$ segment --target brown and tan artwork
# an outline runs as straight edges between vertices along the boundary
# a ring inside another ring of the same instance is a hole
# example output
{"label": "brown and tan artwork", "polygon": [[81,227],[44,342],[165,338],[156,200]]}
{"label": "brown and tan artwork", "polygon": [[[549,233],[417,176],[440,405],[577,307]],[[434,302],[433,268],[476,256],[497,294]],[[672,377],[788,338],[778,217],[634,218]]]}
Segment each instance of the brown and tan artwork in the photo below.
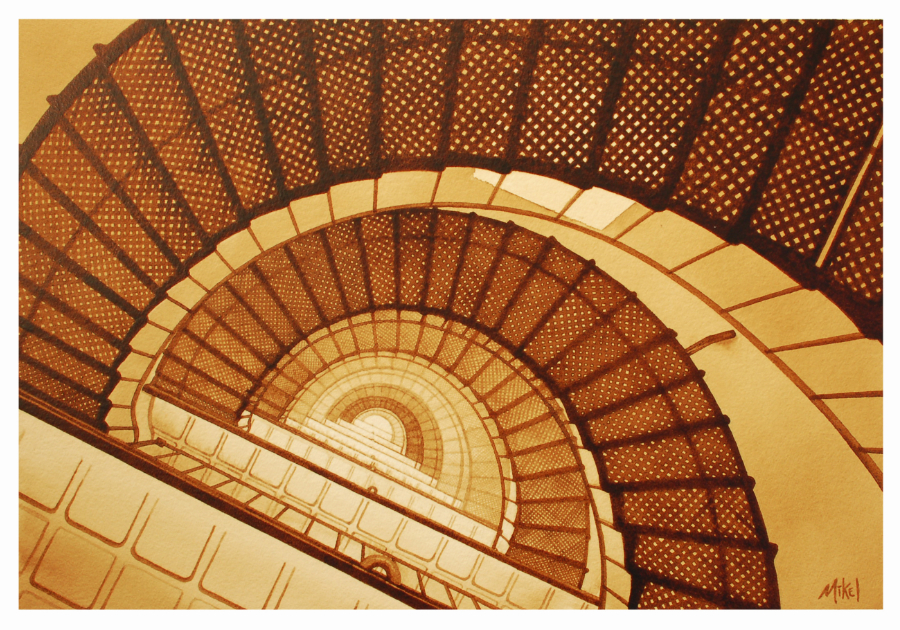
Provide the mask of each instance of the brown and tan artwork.
{"label": "brown and tan artwork", "polygon": [[[689,608],[882,608],[882,23],[878,21],[310,21],[148,21],[116,26],[55,89],[24,121],[19,167],[19,608],[447,608],[560,609]],[[22,23],[22,83],[38,77],[53,36],[101,33],[103,22]]]}

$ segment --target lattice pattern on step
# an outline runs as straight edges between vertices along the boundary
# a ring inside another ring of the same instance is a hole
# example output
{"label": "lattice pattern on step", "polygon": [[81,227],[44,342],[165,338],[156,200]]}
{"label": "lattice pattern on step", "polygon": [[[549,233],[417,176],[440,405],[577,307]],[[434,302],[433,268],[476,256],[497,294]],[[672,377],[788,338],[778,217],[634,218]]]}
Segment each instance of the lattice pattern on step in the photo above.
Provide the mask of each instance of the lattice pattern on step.
{"label": "lattice pattern on step", "polygon": [[841,23],[836,26],[804,99],[799,117],[793,127],[763,196],[761,205],[750,224],[756,232],[802,255],[810,256],[819,250],[828,236],[855,175],[882,119],[882,23],[862,21]]}
{"label": "lattice pattern on step", "polygon": [[883,151],[880,146],[865,178],[861,185],[853,204],[849,209],[841,231],[828,257],[827,268],[838,282],[873,300],[881,299],[883,279],[883,242],[882,238],[883,220]]}

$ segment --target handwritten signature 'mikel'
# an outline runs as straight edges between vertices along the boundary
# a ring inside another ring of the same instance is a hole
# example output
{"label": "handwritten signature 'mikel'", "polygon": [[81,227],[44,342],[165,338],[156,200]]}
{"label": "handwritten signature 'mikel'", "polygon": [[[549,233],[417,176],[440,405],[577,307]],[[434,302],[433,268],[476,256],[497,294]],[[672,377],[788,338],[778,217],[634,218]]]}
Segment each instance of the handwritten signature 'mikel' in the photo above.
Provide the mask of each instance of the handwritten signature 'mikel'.
{"label": "handwritten signature 'mikel'", "polygon": [[837,577],[833,582],[825,586],[825,587],[817,599],[833,597],[835,605],[839,600],[855,599],[858,603],[860,598],[859,579],[855,578],[855,590],[853,582],[849,582],[842,578],[839,585]]}

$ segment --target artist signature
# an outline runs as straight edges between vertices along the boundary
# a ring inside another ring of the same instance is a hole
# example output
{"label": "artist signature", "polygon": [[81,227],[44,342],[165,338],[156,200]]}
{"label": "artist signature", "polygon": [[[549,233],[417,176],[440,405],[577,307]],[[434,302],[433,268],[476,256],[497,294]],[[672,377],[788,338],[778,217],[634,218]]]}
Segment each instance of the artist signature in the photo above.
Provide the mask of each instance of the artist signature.
{"label": "artist signature", "polygon": [[827,584],[817,599],[827,598],[825,599],[833,598],[835,605],[840,600],[850,600],[855,599],[858,603],[860,600],[860,596],[859,579],[857,578],[853,581],[849,581],[842,577],[839,581],[836,577],[833,582]]}

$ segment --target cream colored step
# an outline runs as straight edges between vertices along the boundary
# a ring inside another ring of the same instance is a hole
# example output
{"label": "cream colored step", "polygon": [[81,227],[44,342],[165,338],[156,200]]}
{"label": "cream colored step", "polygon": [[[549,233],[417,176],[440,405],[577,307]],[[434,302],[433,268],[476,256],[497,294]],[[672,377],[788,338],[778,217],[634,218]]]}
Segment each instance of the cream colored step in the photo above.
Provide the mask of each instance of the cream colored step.
{"label": "cream colored step", "polygon": [[398,452],[402,452],[402,445],[392,442],[393,435],[373,423],[367,418],[365,418],[351,422],[347,422],[339,418],[337,422],[347,424],[356,428],[363,433],[371,436],[378,441],[384,444],[393,450]]}
{"label": "cream colored step", "polygon": [[357,436],[362,440],[367,440],[394,453],[403,456],[403,454],[400,446],[390,441],[389,437],[384,437],[385,434],[376,427],[371,425],[359,426],[340,419],[329,423]]}
{"label": "cream colored step", "polygon": [[343,426],[332,423],[324,424],[308,417],[306,421],[302,426],[301,431],[332,446],[336,444],[371,458],[376,467],[380,465],[392,474],[398,475],[404,483],[413,485],[417,488],[424,486],[430,489],[428,493],[438,493],[446,498],[446,502],[452,502],[452,498],[432,487],[437,481],[419,471],[409,459],[373,445],[368,440],[363,441]]}

